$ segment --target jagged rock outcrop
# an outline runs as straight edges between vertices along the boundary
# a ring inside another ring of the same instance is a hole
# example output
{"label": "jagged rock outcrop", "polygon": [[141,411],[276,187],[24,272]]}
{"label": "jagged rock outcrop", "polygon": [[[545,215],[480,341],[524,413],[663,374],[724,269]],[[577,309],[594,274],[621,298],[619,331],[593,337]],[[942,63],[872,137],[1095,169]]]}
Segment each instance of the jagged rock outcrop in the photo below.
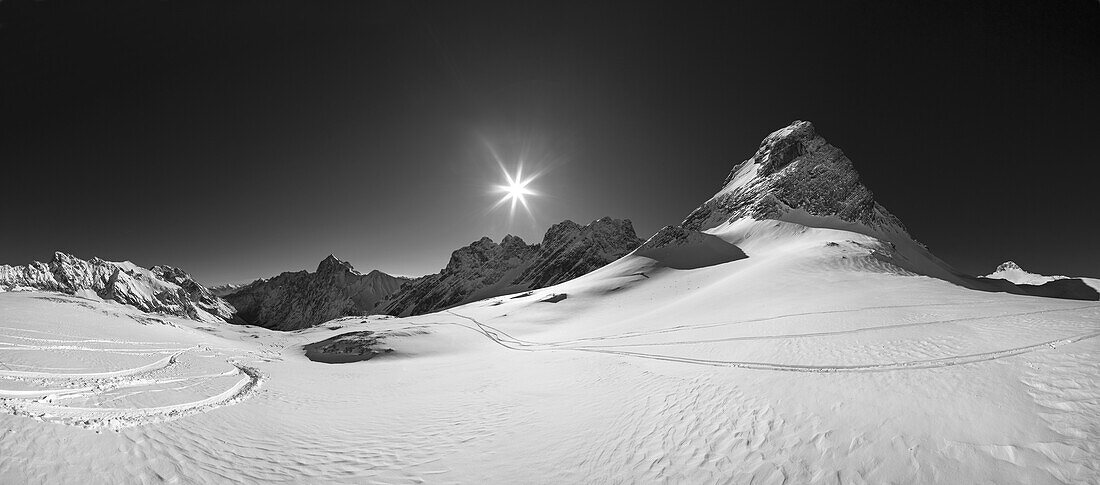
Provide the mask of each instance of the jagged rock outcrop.
{"label": "jagged rock outcrop", "polygon": [[330,255],[319,264],[315,273],[304,271],[286,272],[272,278],[258,280],[226,295],[225,299],[237,309],[237,316],[246,323],[278,330],[294,330],[309,327],[336,318],[349,315],[364,315],[378,312],[375,307],[383,298],[397,290],[408,279],[392,276],[376,270],[363,274],[358,272],[348,263]]}
{"label": "jagged rock outcrop", "polygon": [[872,192],[862,184],[851,162],[840,149],[831,145],[818,134],[811,122],[797,121],[766,137],[753,157],[735,166],[728,175],[720,191],[684,219],[682,226],[689,229],[704,230],[745,217],[757,219],[780,219],[788,213],[799,210],[812,217],[837,219],[844,222],[862,225],[874,231],[908,234],[901,222],[874,200]]}
{"label": "jagged rock outcrop", "polygon": [[584,275],[621,257],[639,246],[643,242],[637,235],[629,219],[616,220],[605,216],[585,226],[581,226],[568,219],[549,228],[544,237],[535,260],[513,283],[531,289],[551,286]]}
{"label": "jagged rock outcrop", "polygon": [[174,315],[201,321],[215,322],[233,320],[234,309],[224,300],[215,295],[185,272],[177,268],[161,265],[146,269],[129,262],[111,262],[96,258],[86,261],[62,252],[57,252],[49,263],[35,262],[22,266],[0,265],[0,291],[31,289],[61,292],[71,294],[90,292],[105,300],[112,300],[135,307],[142,311]]}
{"label": "jagged rock outcrop", "polygon": [[519,237],[508,235],[498,244],[486,237],[454,252],[447,266],[439,273],[416,279],[403,286],[385,305],[383,313],[400,316],[417,315],[437,311],[465,303],[504,294],[551,286],[577,277],[599,268],[629,253],[642,243],[628,219],[618,220],[605,217],[583,226],[568,220],[550,227],[540,244],[528,245]]}

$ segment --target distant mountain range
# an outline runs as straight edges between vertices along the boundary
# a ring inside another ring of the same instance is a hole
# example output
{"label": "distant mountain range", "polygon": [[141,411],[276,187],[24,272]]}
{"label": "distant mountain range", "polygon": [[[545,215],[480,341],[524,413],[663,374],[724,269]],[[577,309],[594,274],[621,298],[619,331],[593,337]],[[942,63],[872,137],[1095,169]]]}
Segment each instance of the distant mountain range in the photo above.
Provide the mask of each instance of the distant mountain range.
{"label": "distant mountain range", "polygon": [[35,262],[22,266],[0,265],[0,291],[13,291],[34,289],[60,292],[93,298],[115,301],[132,306],[146,312],[167,314],[208,322],[227,321],[237,323],[232,306],[193,279],[189,274],[177,268],[161,265],[146,269],[129,262],[111,262],[96,258],[86,261],[62,252],[56,252],[49,263]]}
{"label": "distant mountain range", "polygon": [[747,258],[750,249],[796,243],[782,232],[812,228],[840,231],[871,237],[874,242],[834,241],[829,245],[866,253],[872,264],[907,274],[930,276],[972,289],[1038,296],[1091,300],[1100,299],[1093,280],[1031,274],[1009,261],[985,278],[959,273],[910,236],[902,222],[876,201],[847,157],[818,134],[811,122],[797,121],[768,135],[752,157],[734,166],[717,193],[694,210],[677,226],[667,226],[644,242],[638,238],[630,220],[604,217],[583,226],[567,220],[549,228],[540,244],[530,244],[510,234],[497,243],[487,236],[453,252],[447,266],[437,273],[417,278],[394,277],[376,270],[363,274],[330,254],[314,272],[289,272],[243,285],[224,285],[207,289],[181,270],[163,265],[145,269],[128,262],[84,261],[59,251],[50,263],[35,262],[25,266],[0,266],[0,291],[35,289],[86,295],[128,304],[147,312],[160,312],[198,320],[246,323],[279,330],[296,330],[348,315],[386,314],[400,316],[424,314],[491,297],[553,286],[591,272],[629,254],[648,258],[669,269],[693,269]]}
{"label": "distant mountain range", "polygon": [[593,271],[631,252],[643,242],[637,237],[630,220],[605,217],[582,226],[568,220],[552,226],[546,233],[541,244],[528,245],[517,236],[505,236],[499,245],[486,237],[454,252],[446,267],[438,273],[419,278],[408,283],[389,299],[381,313],[399,316],[424,314],[486,298],[549,286],[569,280]]}
{"label": "distant mountain range", "polygon": [[331,255],[320,263],[316,272],[290,272],[228,291],[224,296],[237,310],[237,316],[245,322],[279,330],[293,330],[309,327],[341,316],[352,315],[387,314],[399,316],[419,315],[494,296],[549,286],[583,275],[623,256],[641,244],[629,220],[617,220],[605,217],[583,226],[567,221],[551,226],[541,244],[528,245],[519,237],[508,235],[498,244],[486,237],[453,252],[447,267],[438,273],[414,279],[395,277],[376,270],[364,275],[354,270],[351,265]]}

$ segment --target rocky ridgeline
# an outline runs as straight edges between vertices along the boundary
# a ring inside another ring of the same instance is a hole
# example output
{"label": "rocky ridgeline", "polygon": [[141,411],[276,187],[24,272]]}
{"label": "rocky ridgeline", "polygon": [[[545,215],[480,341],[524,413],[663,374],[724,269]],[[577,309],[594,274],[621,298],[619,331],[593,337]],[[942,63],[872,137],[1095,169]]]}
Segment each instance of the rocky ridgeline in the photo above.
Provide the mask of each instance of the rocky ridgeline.
{"label": "rocky ridgeline", "polygon": [[618,220],[605,217],[583,226],[568,220],[553,226],[546,233],[541,244],[528,245],[519,237],[508,235],[498,244],[486,237],[454,252],[446,267],[439,273],[415,279],[404,285],[384,306],[382,313],[400,316],[419,315],[490,297],[549,286],[564,282],[595,270],[631,252],[643,242],[637,236],[629,219]]}
{"label": "rocky ridgeline", "polygon": [[174,315],[201,321],[228,321],[233,319],[234,310],[226,301],[215,295],[185,272],[177,268],[161,265],[146,269],[129,262],[111,262],[96,258],[86,261],[62,252],[57,252],[49,263],[35,262],[22,266],[0,265],[0,290],[35,290],[54,291],[72,294],[90,292],[105,300],[110,300],[129,305],[146,312]]}
{"label": "rocky ridgeline", "polygon": [[330,255],[321,262],[314,273],[303,271],[283,273],[269,279],[261,279],[226,294],[224,298],[236,308],[238,317],[246,323],[278,330],[293,330],[310,327],[332,319],[350,315],[362,315],[377,313],[376,305],[387,296],[398,290],[408,279],[391,276],[376,270],[365,274],[358,272],[348,263]]}
{"label": "rocky ridgeline", "polygon": [[840,149],[831,145],[816,132],[811,122],[797,121],[766,136],[754,155],[733,168],[717,194],[687,216],[681,226],[694,230],[705,230],[727,222],[747,217],[759,220],[780,219],[793,210],[801,210],[813,217],[832,218],[865,226],[873,231],[908,234],[901,222],[874,200],[872,192],[863,185],[851,162]]}

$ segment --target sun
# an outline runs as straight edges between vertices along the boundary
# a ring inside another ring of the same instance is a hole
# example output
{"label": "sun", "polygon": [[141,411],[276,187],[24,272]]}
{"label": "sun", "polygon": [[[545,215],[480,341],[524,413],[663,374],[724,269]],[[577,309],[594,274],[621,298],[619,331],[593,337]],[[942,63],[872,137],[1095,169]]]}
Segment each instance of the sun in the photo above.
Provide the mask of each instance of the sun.
{"label": "sun", "polygon": [[531,210],[527,200],[527,196],[532,196],[537,194],[527,186],[534,180],[534,177],[522,178],[522,165],[519,165],[514,176],[509,173],[502,165],[501,168],[506,180],[505,184],[496,186],[496,192],[504,192],[504,196],[490,209],[495,209],[495,208],[510,202],[510,215],[514,215],[517,204],[522,205],[526,211],[530,214]]}

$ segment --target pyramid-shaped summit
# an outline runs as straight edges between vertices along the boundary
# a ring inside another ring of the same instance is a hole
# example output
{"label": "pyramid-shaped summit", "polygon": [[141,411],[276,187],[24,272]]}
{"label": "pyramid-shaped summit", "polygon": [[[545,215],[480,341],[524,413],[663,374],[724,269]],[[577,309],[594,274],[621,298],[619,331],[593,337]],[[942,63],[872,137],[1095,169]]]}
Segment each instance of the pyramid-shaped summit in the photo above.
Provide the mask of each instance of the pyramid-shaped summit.
{"label": "pyramid-shaped summit", "polygon": [[354,272],[358,274],[354,269],[350,263],[339,259],[332,254],[331,254],[320,262],[316,271],[318,273],[330,273],[342,270],[348,272]]}
{"label": "pyramid-shaped summit", "polygon": [[872,193],[861,181],[851,162],[840,149],[830,144],[816,132],[814,125],[807,121],[797,121],[768,135],[752,157],[736,165],[726,179],[721,190],[689,215],[682,223],[683,227],[703,231],[741,218],[789,220],[816,226],[862,226],[862,232],[909,236],[902,223],[874,200]]}

